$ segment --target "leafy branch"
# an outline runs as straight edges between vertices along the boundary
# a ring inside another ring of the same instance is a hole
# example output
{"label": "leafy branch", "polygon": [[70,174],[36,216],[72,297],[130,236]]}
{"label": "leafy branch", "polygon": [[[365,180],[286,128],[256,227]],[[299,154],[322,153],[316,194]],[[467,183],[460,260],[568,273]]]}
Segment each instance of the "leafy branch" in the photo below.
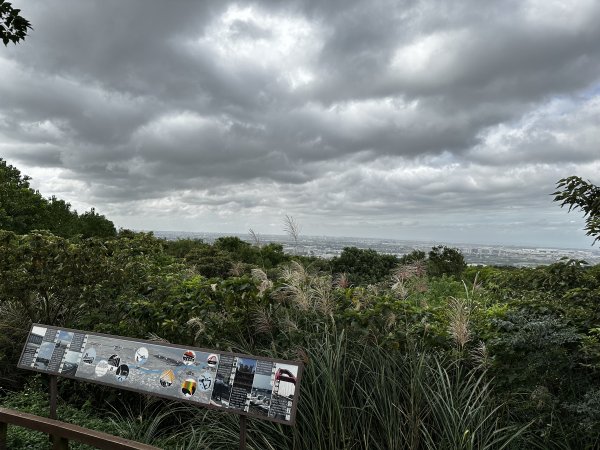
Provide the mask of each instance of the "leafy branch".
{"label": "leafy branch", "polygon": [[557,183],[558,190],[552,194],[555,202],[561,202],[561,207],[569,205],[569,212],[573,209],[579,208],[584,214],[586,224],[585,229],[588,236],[594,237],[593,245],[596,241],[600,239],[600,187],[596,186],[588,181],[584,181],[582,178],[575,176],[560,179]]}
{"label": "leafy branch", "polygon": [[10,41],[15,44],[24,39],[27,35],[29,29],[32,29],[30,22],[24,18],[19,14],[21,10],[13,8],[11,4],[4,0],[0,0],[0,38],[6,47]]}

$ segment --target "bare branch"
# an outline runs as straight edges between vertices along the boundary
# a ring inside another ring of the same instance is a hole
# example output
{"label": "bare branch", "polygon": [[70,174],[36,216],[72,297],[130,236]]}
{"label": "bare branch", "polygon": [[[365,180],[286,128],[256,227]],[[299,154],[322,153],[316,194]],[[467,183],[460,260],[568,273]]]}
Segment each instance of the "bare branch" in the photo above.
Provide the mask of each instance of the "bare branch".
{"label": "bare branch", "polygon": [[262,243],[260,237],[260,235],[251,228],[249,229],[249,233],[252,239],[255,246],[259,248],[263,247],[262,246]]}
{"label": "bare branch", "polygon": [[300,233],[300,228],[299,224],[295,221],[293,217],[287,214],[285,215],[284,222],[284,231],[293,239],[294,243],[295,253],[297,253],[298,241]]}

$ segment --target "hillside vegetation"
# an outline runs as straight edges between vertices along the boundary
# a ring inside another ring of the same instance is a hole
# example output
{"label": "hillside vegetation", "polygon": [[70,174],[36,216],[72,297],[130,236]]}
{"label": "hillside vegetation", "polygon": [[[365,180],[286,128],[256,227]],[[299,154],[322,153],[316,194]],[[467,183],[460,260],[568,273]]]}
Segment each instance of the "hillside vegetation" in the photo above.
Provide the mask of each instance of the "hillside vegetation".
{"label": "hillside vegetation", "polygon": [[[569,259],[534,269],[467,267],[458,251],[443,246],[397,258],[351,247],[332,260],[288,255],[279,244],[252,245],[234,237],[221,238],[211,245],[198,240],[164,241],[149,234],[114,229],[113,223],[93,211],[79,215],[59,199],[44,199],[15,168],[0,161],[0,366],[3,405],[44,415],[48,410],[46,379],[14,368],[31,322],[142,338],[163,339],[174,343],[300,360],[306,364],[295,429],[253,419],[249,425],[249,449],[591,449],[600,447],[600,267]],[[60,380],[60,416],[65,420],[173,449],[200,448],[224,449],[237,448],[238,417],[79,382]],[[9,448],[43,448],[48,438],[23,430],[11,429]]]}

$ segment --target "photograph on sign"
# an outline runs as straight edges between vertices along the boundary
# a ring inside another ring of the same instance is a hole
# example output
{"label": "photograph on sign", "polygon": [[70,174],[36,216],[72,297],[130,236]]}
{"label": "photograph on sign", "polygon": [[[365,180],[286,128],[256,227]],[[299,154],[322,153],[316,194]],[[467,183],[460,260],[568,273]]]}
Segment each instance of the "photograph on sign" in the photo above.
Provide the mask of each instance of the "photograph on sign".
{"label": "photograph on sign", "polygon": [[[216,371],[216,367],[208,363],[209,353],[151,344],[140,345],[139,343],[120,339],[90,335],[83,353],[88,356],[89,363],[84,363],[76,372],[76,377],[101,381],[108,384],[120,385],[125,382],[147,392],[178,398],[184,398],[202,403],[209,403]],[[198,389],[198,380],[203,379],[202,389]]]}
{"label": "photograph on sign", "polygon": [[298,366],[287,364],[276,363],[274,370],[274,378],[271,403],[268,416],[284,420],[289,420],[294,399],[298,374]]}
{"label": "photograph on sign", "polygon": [[257,415],[268,416],[273,388],[273,377],[274,363],[269,361],[257,361],[256,369],[250,394],[249,411]]}
{"label": "photograph on sign", "polygon": [[229,402],[229,408],[232,408],[247,411],[249,403],[251,389],[254,377],[256,365],[256,359],[237,358],[236,367],[231,390],[231,394]]}
{"label": "photograph on sign", "polygon": [[22,354],[21,365],[25,366],[29,366],[33,365],[44,338],[46,332],[46,328],[34,326],[31,331]]}
{"label": "photograph on sign", "polygon": [[19,367],[103,384],[173,399],[194,402],[201,405],[224,409],[286,423],[293,423],[295,406],[299,364],[249,356],[224,353],[175,345],[167,345],[106,335],[62,329],[34,324],[23,349]]}
{"label": "photograph on sign", "polygon": [[232,371],[236,370],[234,365],[235,357],[228,355],[221,355],[220,362],[218,365],[217,369],[215,382],[211,399],[211,404],[217,406],[227,408],[229,407],[229,401],[231,393]]}
{"label": "photograph on sign", "polygon": [[80,362],[82,356],[81,352],[75,352],[70,350],[66,352],[62,365],[59,372],[64,375],[74,376],[75,375]]}

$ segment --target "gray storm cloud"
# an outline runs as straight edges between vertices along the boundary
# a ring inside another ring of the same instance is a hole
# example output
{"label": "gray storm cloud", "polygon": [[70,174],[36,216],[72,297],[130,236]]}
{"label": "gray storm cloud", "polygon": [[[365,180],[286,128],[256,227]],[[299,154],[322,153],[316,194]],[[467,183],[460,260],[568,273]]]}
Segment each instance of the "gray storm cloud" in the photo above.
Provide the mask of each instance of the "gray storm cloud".
{"label": "gray storm cloud", "polygon": [[[600,167],[599,135],[600,91],[600,3],[593,1],[413,1],[177,2],[62,1],[17,3],[36,28],[23,44],[0,50],[0,155],[30,174],[44,195],[58,194],[79,207],[95,206],[125,227],[194,229],[244,231],[251,227],[280,232],[281,215],[292,212],[311,233],[444,239],[451,227],[464,229],[466,224],[503,235],[511,223],[532,231],[541,223],[562,223],[566,213],[552,204],[550,195],[558,178],[574,174],[594,179]],[[572,241],[548,228],[543,242],[556,241],[556,245],[587,245],[579,223],[568,222]]]}

